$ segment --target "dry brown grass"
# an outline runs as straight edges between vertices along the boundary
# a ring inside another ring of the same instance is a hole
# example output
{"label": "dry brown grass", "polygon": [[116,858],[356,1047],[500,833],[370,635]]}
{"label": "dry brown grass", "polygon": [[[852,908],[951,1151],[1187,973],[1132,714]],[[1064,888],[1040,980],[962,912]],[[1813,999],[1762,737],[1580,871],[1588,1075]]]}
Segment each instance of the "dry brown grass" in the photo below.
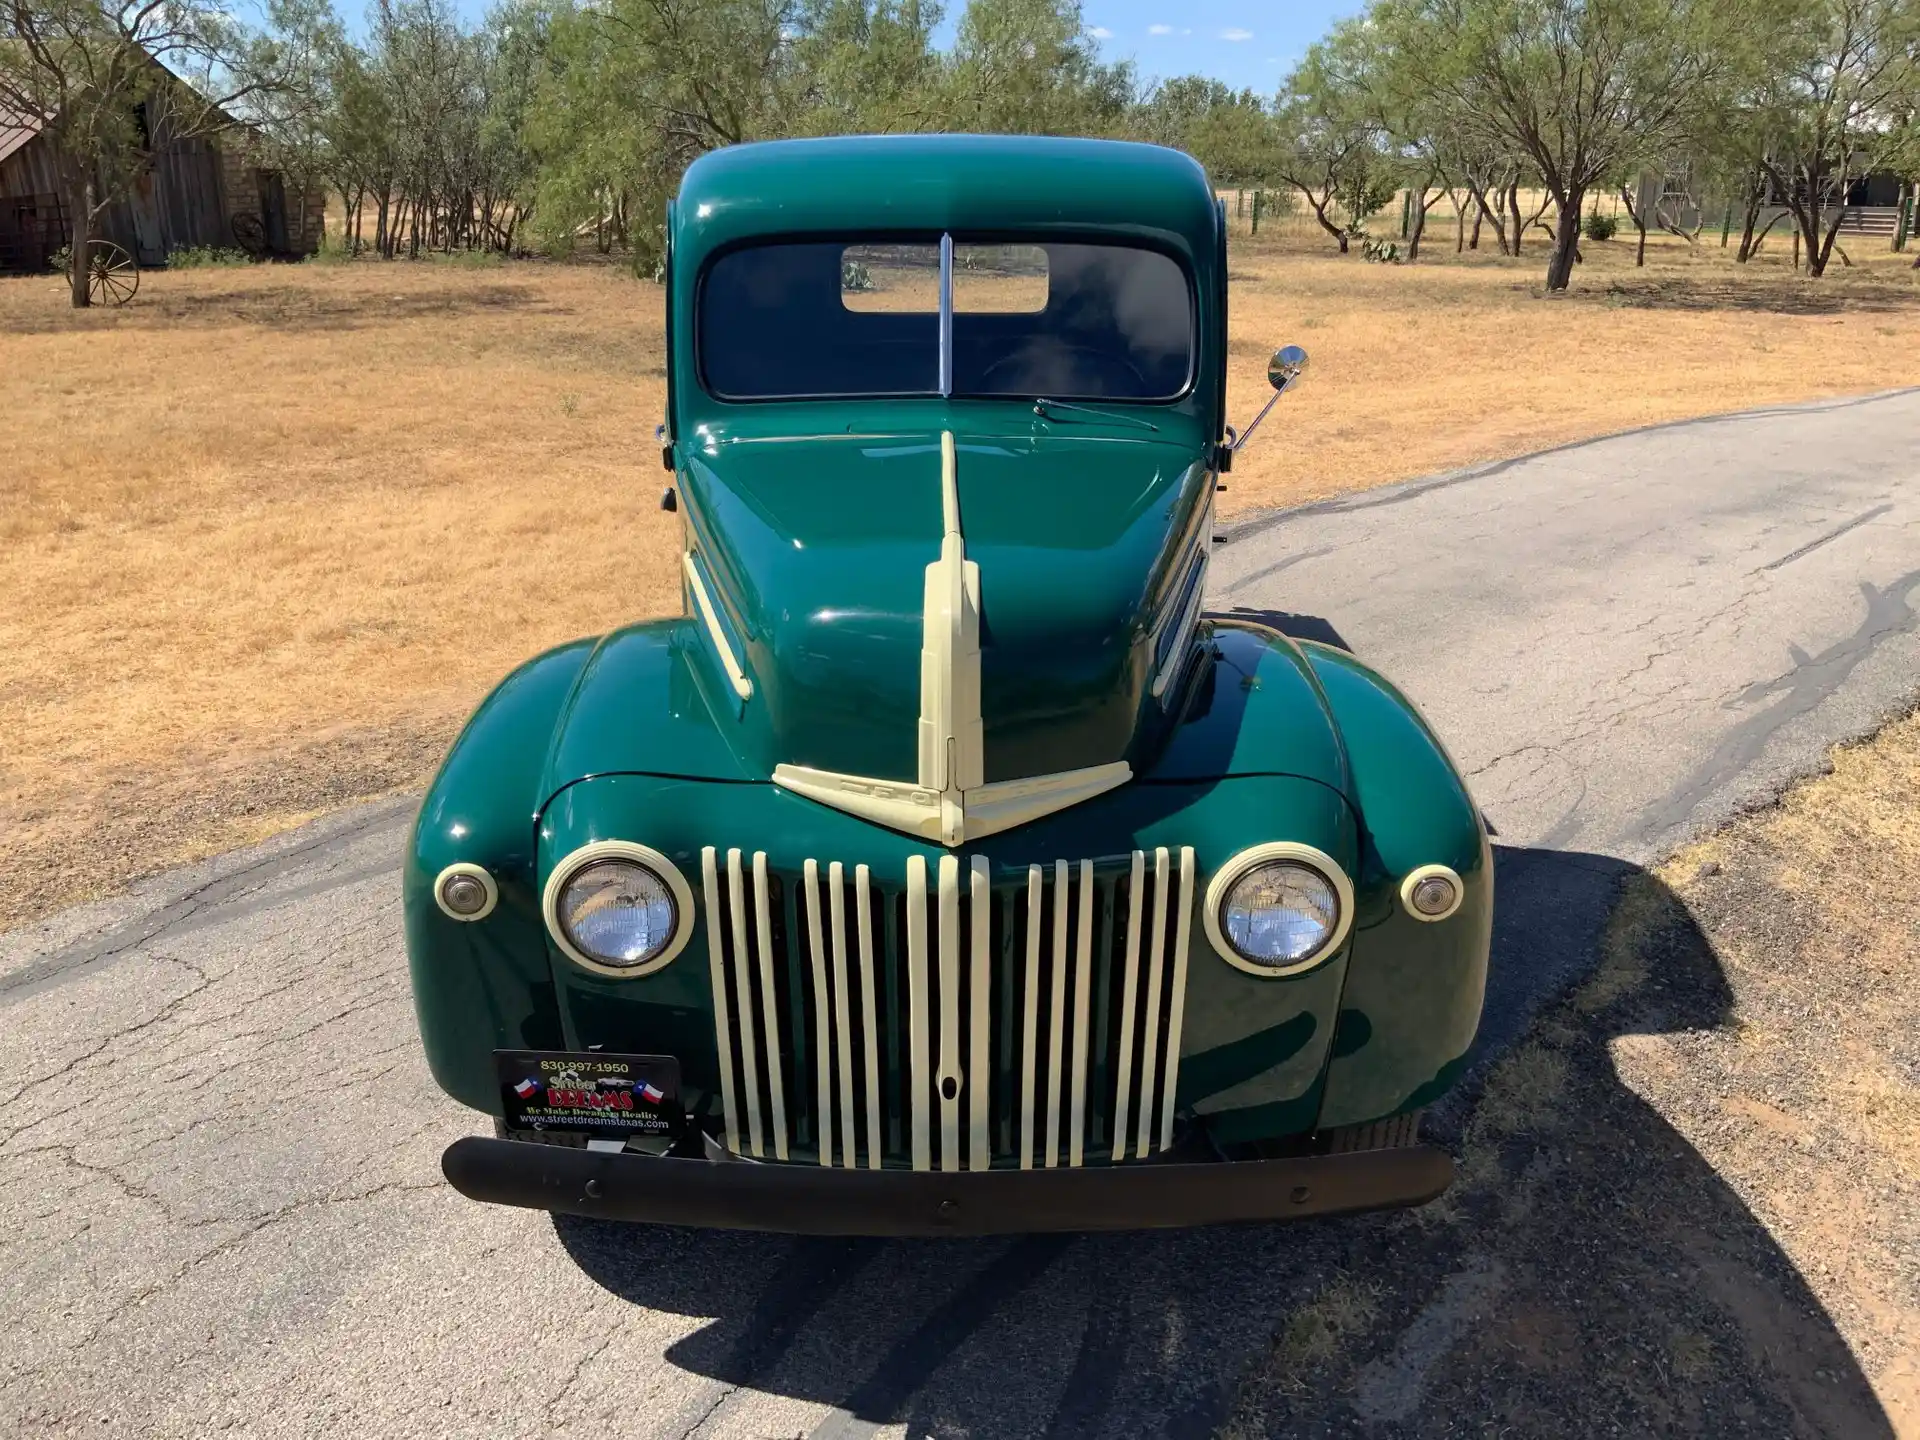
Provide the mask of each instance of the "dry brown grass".
{"label": "dry brown grass", "polygon": [[[418,780],[457,720],[504,669],[544,645],[674,606],[677,522],[660,512],[652,433],[663,399],[660,291],[606,267],[521,264],[485,268],[370,263],[148,274],[131,308],[74,315],[50,279],[0,280],[0,758],[0,923],[96,889],[100,876],[79,862],[106,833],[118,837],[112,877],[223,846],[344,798]],[[1920,333],[1920,288],[1899,257],[1810,286],[1776,264],[1737,271],[1710,248],[1695,262],[1670,245],[1636,273],[1621,242],[1595,247],[1576,296],[1546,301],[1535,294],[1544,256],[1391,269],[1265,243],[1235,252],[1232,413],[1244,420],[1263,397],[1266,354],[1290,339],[1313,350],[1313,376],[1242,457],[1227,498],[1236,509],[1302,500],[1667,418],[1903,383]]]}

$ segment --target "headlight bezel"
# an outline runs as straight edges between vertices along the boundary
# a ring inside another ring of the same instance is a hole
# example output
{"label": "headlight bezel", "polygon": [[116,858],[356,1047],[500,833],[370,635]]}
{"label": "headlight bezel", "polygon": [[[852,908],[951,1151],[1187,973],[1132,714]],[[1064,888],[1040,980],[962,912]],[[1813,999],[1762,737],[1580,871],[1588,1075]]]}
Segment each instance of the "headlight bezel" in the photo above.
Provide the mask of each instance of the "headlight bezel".
{"label": "headlight bezel", "polygon": [[[1207,938],[1217,954],[1231,966],[1264,979],[1296,976],[1319,967],[1340,950],[1350,933],[1354,914],[1354,891],[1347,873],[1331,856],[1313,846],[1300,842],[1275,840],[1240,851],[1215,872],[1208,885],[1203,906],[1203,920]],[[1335,923],[1319,947],[1304,958],[1282,965],[1265,964],[1245,957],[1229,942],[1223,920],[1224,906],[1234,886],[1251,870],[1276,862],[1296,864],[1315,872],[1333,889],[1337,907]]]}
{"label": "headlight bezel", "polygon": [[[657,973],[679,956],[691,937],[695,922],[693,893],[690,885],[677,866],[662,852],[637,842],[610,840],[589,843],[570,852],[553,869],[543,890],[542,909],[547,932],[558,949],[576,964],[595,974],[617,979],[634,979]],[[587,867],[605,861],[626,862],[646,869],[664,884],[675,908],[673,934],[659,955],[639,964],[624,966],[611,964],[579,948],[569,936],[560,916],[560,902],[569,883]]]}

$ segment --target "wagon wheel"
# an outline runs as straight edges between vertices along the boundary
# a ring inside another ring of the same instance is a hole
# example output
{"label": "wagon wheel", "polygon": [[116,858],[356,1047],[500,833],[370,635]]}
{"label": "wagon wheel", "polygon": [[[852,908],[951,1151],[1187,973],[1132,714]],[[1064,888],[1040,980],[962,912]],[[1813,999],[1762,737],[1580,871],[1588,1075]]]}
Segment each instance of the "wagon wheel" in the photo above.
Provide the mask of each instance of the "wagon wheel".
{"label": "wagon wheel", "polygon": [[265,225],[259,216],[244,212],[232,216],[230,228],[236,243],[251,256],[257,257],[264,253],[266,246]]}
{"label": "wagon wheel", "polygon": [[88,293],[91,302],[123,305],[136,294],[139,284],[139,271],[132,256],[123,248],[111,242],[95,240],[89,243],[87,255]]}

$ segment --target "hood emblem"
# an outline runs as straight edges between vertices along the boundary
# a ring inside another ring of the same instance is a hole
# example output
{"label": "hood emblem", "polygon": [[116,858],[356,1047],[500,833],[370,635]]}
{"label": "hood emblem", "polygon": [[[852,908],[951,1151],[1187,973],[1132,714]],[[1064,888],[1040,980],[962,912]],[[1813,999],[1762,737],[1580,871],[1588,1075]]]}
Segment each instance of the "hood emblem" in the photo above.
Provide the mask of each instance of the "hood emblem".
{"label": "hood emblem", "polygon": [[979,629],[981,587],[978,565],[966,559],[957,485],[956,445],[951,431],[941,433],[943,531],[939,558],[926,568],[916,782],[910,784],[783,764],[775,766],[772,779],[784,788],[878,824],[951,847],[1060,811],[1127,782],[1132,773],[1125,761],[1051,774],[985,784]]}

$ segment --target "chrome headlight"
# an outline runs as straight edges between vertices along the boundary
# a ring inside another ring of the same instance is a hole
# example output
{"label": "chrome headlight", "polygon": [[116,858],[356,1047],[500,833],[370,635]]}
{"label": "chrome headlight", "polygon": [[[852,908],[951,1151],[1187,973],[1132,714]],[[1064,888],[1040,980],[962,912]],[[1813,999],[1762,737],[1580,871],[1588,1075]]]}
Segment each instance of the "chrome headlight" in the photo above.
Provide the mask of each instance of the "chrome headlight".
{"label": "chrome headlight", "polygon": [[1350,881],[1331,857],[1313,847],[1290,842],[1277,842],[1241,852],[1214,876],[1207,894],[1205,920],[1209,937],[1217,952],[1237,967],[1262,976],[1289,975],[1313,967],[1339,947],[1352,923],[1353,897]]}
{"label": "chrome headlight", "polygon": [[693,925],[692,895],[686,880],[665,856],[648,847],[622,842],[600,842],[573,852],[551,874],[544,897],[547,925],[557,945],[574,960],[597,972],[625,977],[649,974],[665,966],[684,945]]}

